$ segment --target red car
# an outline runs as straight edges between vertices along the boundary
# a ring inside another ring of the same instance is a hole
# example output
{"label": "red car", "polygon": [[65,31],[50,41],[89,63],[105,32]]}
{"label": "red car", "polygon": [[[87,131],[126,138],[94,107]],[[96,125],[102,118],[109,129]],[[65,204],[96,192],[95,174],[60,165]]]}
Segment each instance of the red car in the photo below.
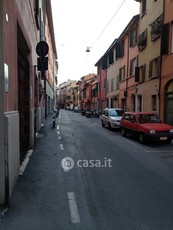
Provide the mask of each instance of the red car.
{"label": "red car", "polygon": [[121,120],[120,125],[122,131],[122,135],[124,136],[128,133],[134,134],[138,136],[139,138],[140,143],[144,143],[148,140],[166,141],[167,143],[171,143],[171,142],[173,138],[173,126],[163,123],[161,121],[157,114],[152,112],[125,112]]}

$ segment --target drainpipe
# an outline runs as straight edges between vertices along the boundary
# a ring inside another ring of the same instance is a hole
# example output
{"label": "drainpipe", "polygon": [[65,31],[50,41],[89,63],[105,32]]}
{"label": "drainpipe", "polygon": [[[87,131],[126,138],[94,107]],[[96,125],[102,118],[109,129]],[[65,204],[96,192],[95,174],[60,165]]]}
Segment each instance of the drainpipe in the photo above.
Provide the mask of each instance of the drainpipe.
{"label": "drainpipe", "polygon": [[5,194],[6,191],[5,186],[5,159],[4,142],[4,117],[3,104],[3,100],[4,82],[4,76],[3,57],[3,30],[2,25],[3,27],[3,22],[2,11],[3,13],[2,6],[2,0],[0,0],[0,77],[0,115],[1,119],[0,120],[0,205],[2,205],[6,202],[5,201],[7,198]]}
{"label": "drainpipe", "polygon": [[129,34],[126,34],[128,41],[127,57],[127,69],[126,73],[127,71],[126,78],[126,88],[125,103],[125,110],[127,110],[127,101],[128,91],[127,93],[128,86],[128,82],[129,68]]}

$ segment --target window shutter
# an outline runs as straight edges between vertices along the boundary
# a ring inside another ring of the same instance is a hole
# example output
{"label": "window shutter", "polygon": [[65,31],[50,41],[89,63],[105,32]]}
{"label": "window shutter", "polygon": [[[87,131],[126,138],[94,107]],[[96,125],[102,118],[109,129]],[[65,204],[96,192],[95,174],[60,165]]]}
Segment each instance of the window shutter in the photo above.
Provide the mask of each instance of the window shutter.
{"label": "window shutter", "polygon": [[163,55],[167,55],[169,51],[169,32],[170,24],[168,23],[166,24],[164,24],[162,28],[161,44],[161,54]]}
{"label": "window shutter", "polygon": [[121,41],[120,44],[120,57],[124,56],[124,41]]}
{"label": "window shutter", "polygon": [[152,59],[149,63],[149,78],[153,77],[152,76],[152,69],[153,65],[153,61]]}
{"label": "window shutter", "polygon": [[120,67],[119,72],[119,82],[121,82],[122,78],[122,69]]}
{"label": "window shutter", "polygon": [[130,47],[134,46],[133,45],[133,29],[130,33]]}
{"label": "window shutter", "polygon": [[40,14],[39,10],[40,12],[39,5],[39,0],[35,0],[35,10],[34,8],[35,12],[35,18],[36,24],[38,31],[40,29],[40,25],[39,18]]}
{"label": "window shutter", "polygon": [[136,66],[135,69],[135,82],[139,82],[139,67]]}
{"label": "window shutter", "polygon": [[142,80],[145,81],[146,69],[146,64],[144,64],[143,67],[143,73]]}
{"label": "window shutter", "polygon": [[133,65],[133,60],[130,60],[130,77],[133,73],[133,66],[132,63]]}
{"label": "window shutter", "polygon": [[119,57],[119,43],[116,43],[116,61]]}
{"label": "window shutter", "polygon": [[107,69],[107,59],[105,55],[102,60],[102,68],[103,70]]}
{"label": "window shutter", "polygon": [[160,76],[161,72],[161,60],[160,55],[157,59],[157,75]]}
{"label": "window shutter", "polygon": [[113,62],[113,51],[110,51],[109,56],[109,64],[112,64]]}

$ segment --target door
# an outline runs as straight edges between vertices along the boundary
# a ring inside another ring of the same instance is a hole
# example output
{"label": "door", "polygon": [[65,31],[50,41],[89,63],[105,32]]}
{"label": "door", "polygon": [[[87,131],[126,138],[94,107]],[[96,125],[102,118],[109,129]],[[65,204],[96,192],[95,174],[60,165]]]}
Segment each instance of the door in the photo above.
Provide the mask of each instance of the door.
{"label": "door", "polygon": [[30,146],[30,86],[30,77],[29,64],[28,60],[29,50],[27,47],[25,40],[21,31],[19,27],[18,28],[18,109],[19,113],[20,131],[20,160],[21,162],[24,158]]}

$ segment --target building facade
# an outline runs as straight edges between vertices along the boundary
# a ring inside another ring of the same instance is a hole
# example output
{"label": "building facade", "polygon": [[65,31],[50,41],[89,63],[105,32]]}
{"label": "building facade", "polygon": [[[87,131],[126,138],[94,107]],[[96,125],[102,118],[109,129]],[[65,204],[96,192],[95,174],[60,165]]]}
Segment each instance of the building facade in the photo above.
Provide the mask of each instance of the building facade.
{"label": "building facade", "polygon": [[172,15],[173,7],[173,2],[171,1],[164,1],[164,12],[163,16],[164,24],[162,28],[162,38],[161,53],[162,55],[161,76],[160,96],[160,116],[163,121],[169,124],[173,125],[173,13]]}
{"label": "building facade", "polygon": [[163,0],[152,1],[148,0],[140,0],[140,13],[139,24],[138,47],[139,51],[138,66],[138,85],[136,95],[136,111],[154,111],[159,113],[159,93],[160,87],[161,67],[161,48],[160,50],[161,44],[161,29],[163,22]]}
{"label": "building facade", "polygon": [[[2,131],[4,151],[0,152],[1,166],[5,173],[0,174],[0,180],[3,186],[0,189],[0,198],[1,204],[8,200],[12,193],[14,186],[19,174],[19,168],[29,149],[33,148],[36,134],[40,127],[42,122],[42,114],[45,109],[45,100],[46,89],[43,82],[46,71],[39,71],[38,68],[36,48],[37,44],[42,40],[47,41],[50,49],[49,66],[49,73],[50,77],[48,81],[52,86],[51,79],[54,79],[54,70],[55,66],[54,61],[56,58],[56,53],[53,30],[53,23],[51,19],[51,6],[50,1],[39,0],[31,1],[19,1],[1,0],[1,17],[0,21],[2,26],[1,29],[1,41],[0,48],[2,56],[1,57],[1,74],[3,76],[3,88],[1,88],[1,93],[3,96],[3,102],[0,106],[3,111],[2,116],[0,120],[4,120],[4,133]],[[49,28],[50,33],[45,33],[45,28]],[[52,37],[49,42],[48,37]]]}
{"label": "building facade", "polygon": [[94,65],[97,66],[97,73],[98,89],[98,110],[100,114],[104,109],[105,108],[107,107],[106,93],[106,89],[107,73],[107,63],[106,63],[107,61],[105,56],[104,56]]}

